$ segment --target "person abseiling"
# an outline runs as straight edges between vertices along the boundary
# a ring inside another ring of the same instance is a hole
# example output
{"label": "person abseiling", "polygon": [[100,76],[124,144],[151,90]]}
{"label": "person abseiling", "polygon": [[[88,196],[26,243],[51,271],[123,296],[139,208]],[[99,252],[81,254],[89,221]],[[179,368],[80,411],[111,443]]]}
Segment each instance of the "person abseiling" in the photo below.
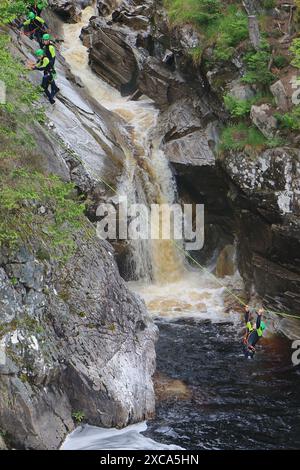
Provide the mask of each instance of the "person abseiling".
{"label": "person abseiling", "polygon": [[40,46],[40,47],[44,47],[43,46],[42,36],[47,32],[48,27],[46,23],[42,18],[38,16],[33,12],[31,12],[33,11],[29,12],[27,16],[27,20],[19,25],[18,27],[19,29],[24,28],[24,32],[31,38],[29,39],[36,39]]}
{"label": "person abseiling", "polygon": [[[55,72],[54,68],[43,49],[39,49],[34,53],[38,58],[38,62],[30,67],[33,70],[38,70],[44,72],[43,80],[41,85],[43,89],[51,104],[55,104],[54,96],[60,91],[56,84],[54,79],[55,77]],[[49,85],[51,88],[51,92],[49,92]]]}
{"label": "person abseiling", "polygon": [[246,306],[245,309],[246,334],[243,341],[244,345],[244,351],[246,358],[253,358],[256,351],[255,347],[261,338],[266,327],[265,323],[262,320],[262,316],[264,312],[264,309],[258,309],[257,316],[255,325],[252,324],[252,315],[249,306]]}
{"label": "person abseiling", "polygon": [[55,65],[56,55],[56,49],[53,42],[52,43],[51,38],[49,34],[47,33],[45,34],[44,34],[42,38],[43,42],[43,49],[51,64],[52,65],[54,66]]}

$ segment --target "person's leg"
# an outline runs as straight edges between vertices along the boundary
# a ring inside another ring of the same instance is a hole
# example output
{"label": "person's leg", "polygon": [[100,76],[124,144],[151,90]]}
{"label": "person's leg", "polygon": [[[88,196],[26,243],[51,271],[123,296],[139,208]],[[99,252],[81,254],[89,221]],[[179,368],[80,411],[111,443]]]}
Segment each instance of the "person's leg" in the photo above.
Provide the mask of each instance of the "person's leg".
{"label": "person's leg", "polygon": [[51,85],[51,91],[52,97],[56,96],[54,95],[58,93],[60,89],[57,86],[55,80],[52,80]]}
{"label": "person's leg", "polygon": [[51,76],[50,75],[46,75],[43,77],[42,86],[42,87],[51,104],[54,104],[55,102],[52,95],[49,91],[48,89],[50,84],[51,78]]}
{"label": "person's leg", "polygon": [[256,352],[255,347],[259,340],[260,339],[258,335],[256,330],[255,330],[251,332],[248,338],[248,347],[249,355],[252,359],[254,357],[255,353]]}
{"label": "person's leg", "polygon": [[56,84],[54,80],[54,79],[51,78],[49,82],[49,83],[51,86],[50,100],[54,101],[54,97],[59,91],[59,89]]}

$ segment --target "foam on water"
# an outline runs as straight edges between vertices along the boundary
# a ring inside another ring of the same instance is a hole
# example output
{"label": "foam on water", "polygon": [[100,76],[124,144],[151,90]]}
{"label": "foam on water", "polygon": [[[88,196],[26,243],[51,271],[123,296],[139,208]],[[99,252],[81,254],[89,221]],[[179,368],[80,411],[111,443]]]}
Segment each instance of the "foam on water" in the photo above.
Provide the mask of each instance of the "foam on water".
{"label": "foam on water", "polygon": [[147,427],[146,422],[135,424],[120,430],[113,428],[107,429],[88,425],[80,426],[72,433],[68,435],[61,448],[61,450],[162,450],[166,449],[170,450],[181,449],[183,448],[175,445],[169,445],[161,444],[153,440],[142,435],[141,433],[146,431]]}

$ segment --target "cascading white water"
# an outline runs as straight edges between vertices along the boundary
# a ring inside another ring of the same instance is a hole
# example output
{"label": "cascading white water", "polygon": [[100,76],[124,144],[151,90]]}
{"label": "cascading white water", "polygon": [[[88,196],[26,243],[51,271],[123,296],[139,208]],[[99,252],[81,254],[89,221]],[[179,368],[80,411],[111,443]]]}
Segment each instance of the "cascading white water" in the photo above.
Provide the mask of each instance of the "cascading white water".
{"label": "cascading white water", "polygon": [[[128,126],[132,128],[131,134],[134,151],[132,155],[127,156],[127,167],[126,180],[123,187],[119,189],[119,195],[127,195],[130,203],[135,202],[147,204],[154,204],[174,203],[176,192],[174,180],[166,157],[159,147],[161,142],[152,139],[152,131],[155,127],[159,112],[152,101],[146,97],[142,97],[139,101],[131,101],[121,96],[119,92],[99,78],[90,68],[88,62],[88,51],[79,38],[82,27],[88,24],[89,19],[94,13],[93,7],[87,7],[83,12],[81,23],[74,24],[64,24],[64,30],[65,40],[62,52],[74,75],[80,78],[87,92],[104,107],[122,117]],[[133,256],[138,282],[131,282],[130,286],[145,299],[149,309],[155,316],[159,315],[174,318],[182,316],[195,316],[219,319],[224,316],[223,297],[224,289],[217,286],[208,274],[204,274],[200,271],[187,267],[182,253],[177,249],[172,240],[149,240],[134,244]],[[150,282],[150,273],[155,282]]]}
{"label": "cascading white water", "polygon": [[[132,129],[132,139],[134,154],[128,155],[126,165],[127,170],[126,179],[123,185],[118,191],[119,196],[126,195],[129,203],[142,203],[149,207],[152,204],[174,203],[175,197],[175,187],[170,168],[164,154],[159,148],[159,142],[151,140],[151,130],[155,127],[158,116],[158,111],[151,100],[145,97],[137,102],[131,101],[121,96],[119,92],[95,75],[88,65],[88,54],[79,37],[82,27],[86,25],[89,19],[94,13],[94,7],[87,7],[83,12],[81,22],[76,24],[64,24],[64,31],[65,40],[62,53],[76,76],[80,78],[89,94],[104,107],[123,118]],[[150,242],[139,240],[134,243],[132,253],[135,274],[135,278],[147,280],[151,278],[159,282],[180,279],[183,267],[183,257],[176,249],[171,241],[165,240],[154,240]]]}

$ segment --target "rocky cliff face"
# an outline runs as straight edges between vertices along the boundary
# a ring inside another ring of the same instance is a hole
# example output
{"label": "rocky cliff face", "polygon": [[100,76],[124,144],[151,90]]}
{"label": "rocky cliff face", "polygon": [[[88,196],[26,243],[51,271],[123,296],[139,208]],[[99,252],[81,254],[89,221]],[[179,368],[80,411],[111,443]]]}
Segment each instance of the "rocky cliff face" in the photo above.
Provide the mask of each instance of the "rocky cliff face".
{"label": "rocky cliff face", "polygon": [[277,148],[263,152],[254,162],[248,156],[239,153],[227,155],[223,163],[225,169],[231,180],[231,198],[236,214],[236,220],[240,250],[239,266],[249,289],[254,285],[258,293],[266,300],[280,309],[284,306],[295,312],[299,311],[300,276],[298,259],[300,251],[299,200],[299,185],[300,157],[299,150],[295,148]]}
{"label": "rocky cliff face", "polygon": [[131,422],[143,420],[154,412],[154,398],[151,377],[155,369],[154,345],[156,330],[148,316],[144,304],[129,292],[118,273],[111,246],[96,239],[88,232],[80,234],[75,255],[62,267],[38,259],[36,254],[23,247],[13,255],[1,252],[0,291],[1,348],[5,353],[0,366],[0,428],[5,431],[5,442],[18,448],[35,449],[54,449],[58,447],[66,434],[74,428],[72,415],[81,414],[89,423],[106,426],[123,426]]}
{"label": "rocky cliff face", "polygon": [[[93,226],[87,220],[84,230],[76,236],[76,252],[64,265],[59,263],[40,252],[38,239],[14,252],[1,249],[0,254],[0,431],[7,446],[28,449],[56,449],[81,418],[92,424],[109,427],[122,426],[145,419],[154,413],[154,392],[151,378],[155,370],[155,344],[157,332],[142,301],[130,292],[119,274],[112,246],[95,238]],[[129,140],[122,122],[88,97],[59,57],[57,67],[60,74],[61,96],[55,110],[47,109],[47,125],[34,124],[31,131],[39,146],[43,150],[39,164],[43,171],[56,174],[66,181],[73,181],[81,194],[91,199],[95,205],[101,200],[107,200],[112,193],[102,180],[109,181],[116,187],[122,179]],[[20,43],[12,32],[12,52],[24,60],[31,59],[34,44],[24,38]],[[63,2],[69,4],[62,10],[68,12],[70,2]],[[48,207],[42,207],[43,213],[48,211]],[[0,447],[5,446],[1,438]]]}
{"label": "rocky cliff face", "polygon": [[[239,266],[249,292],[255,289],[265,300],[274,307],[299,311],[299,271],[298,267],[299,241],[299,215],[298,202],[299,156],[297,148],[297,135],[290,134],[288,146],[259,152],[255,158],[248,153],[231,151],[220,157],[217,152],[221,128],[229,117],[223,103],[223,94],[228,93],[237,100],[249,100],[257,94],[256,86],[242,82],[245,71],[243,56],[246,43],[237,48],[231,58],[217,64],[212,59],[213,47],[206,47],[199,63],[193,61],[191,51],[204,46],[203,37],[191,24],[171,26],[160,1],[124,1],[114,10],[107,1],[107,11],[112,12],[112,18],[106,18],[100,10],[100,17],[91,19],[89,26],[82,31],[83,39],[90,48],[91,65],[96,72],[124,93],[136,100],[143,93],[152,98],[162,110],[157,133],[162,137],[162,147],[168,156],[177,176],[179,192],[183,199],[206,203],[209,235],[200,259],[206,260],[213,255],[214,247],[220,249],[237,237]],[[250,119],[266,138],[274,138],[280,134],[276,114],[291,109],[296,92],[291,78],[299,72],[289,65],[280,72],[273,64],[274,59],[270,59],[269,68],[277,77],[270,89],[275,101],[270,104],[256,104],[252,106]],[[294,6],[279,2],[266,12],[259,1],[244,2],[245,13],[251,15],[264,13],[266,17],[266,28],[273,48],[286,61],[293,35]],[[249,22],[250,40],[255,45],[255,32]]]}

